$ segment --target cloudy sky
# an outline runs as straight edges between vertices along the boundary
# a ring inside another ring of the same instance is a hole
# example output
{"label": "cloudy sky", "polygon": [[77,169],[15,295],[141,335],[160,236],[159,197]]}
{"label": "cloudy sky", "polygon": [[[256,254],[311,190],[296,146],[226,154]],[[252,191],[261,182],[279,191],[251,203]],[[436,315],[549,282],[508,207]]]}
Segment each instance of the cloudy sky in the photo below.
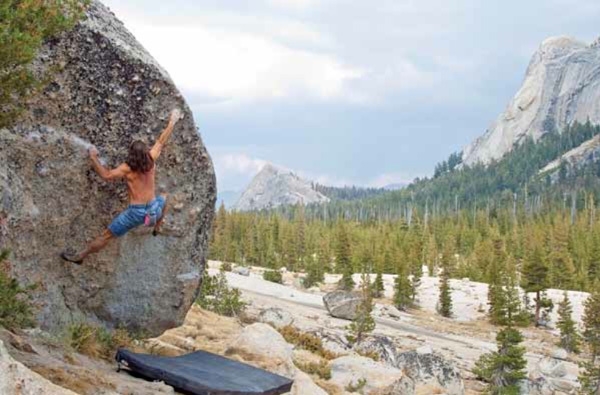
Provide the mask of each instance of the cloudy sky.
{"label": "cloudy sky", "polygon": [[216,166],[220,190],[241,190],[267,160],[296,170],[305,176],[332,185],[351,184],[381,186],[431,174],[435,164],[461,148],[483,132],[518,89],[531,56],[544,38],[555,35],[571,35],[588,43],[599,36],[600,4],[597,0],[509,0],[499,1],[463,0],[215,0],[105,0],[108,5],[165,68],[185,95]]}

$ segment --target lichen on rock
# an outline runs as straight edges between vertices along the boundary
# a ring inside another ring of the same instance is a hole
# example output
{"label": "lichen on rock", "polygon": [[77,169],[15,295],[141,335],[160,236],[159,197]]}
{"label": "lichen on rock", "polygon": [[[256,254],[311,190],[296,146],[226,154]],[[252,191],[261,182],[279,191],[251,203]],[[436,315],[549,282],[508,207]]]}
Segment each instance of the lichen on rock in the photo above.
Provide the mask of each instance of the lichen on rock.
{"label": "lichen on rock", "polygon": [[[190,110],[169,76],[103,4],[92,0],[85,19],[71,31],[44,44],[32,66],[36,71],[51,76],[50,83],[27,102],[27,110],[12,128],[0,130],[0,221],[5,224],[0,235],[0,245],[12,251],[11,272],[21,283],[38,285],[34,293],[34,301],[38,308],[38,321],[43,328],[58,329],[78,320],[91,320],[109,327],[123,327],[149,335],[156,335],[181,324],[197,293],[206,258],[209,232],[214,212],[216,184],[212,162],[197,130]],[[180,209],[170,211],[166,221],[178,232],[153,237],[142,229],[132,232],[89,259],[80,267],[60,261],[59,252],[68,247],[79,248],[100,233],[127,204],[127,192],[124,184],[103,182],[91,169],[86,151],[87,146],[95,145],[108,166],[115,166],[124,160],[129,145],[133,139],[141,139],[151,144],[165,126],[169,112],[176,107],[183,109],[184,118],[177,125],[170,142],[157,162],[157,192],[168,192],[172,203]]]}

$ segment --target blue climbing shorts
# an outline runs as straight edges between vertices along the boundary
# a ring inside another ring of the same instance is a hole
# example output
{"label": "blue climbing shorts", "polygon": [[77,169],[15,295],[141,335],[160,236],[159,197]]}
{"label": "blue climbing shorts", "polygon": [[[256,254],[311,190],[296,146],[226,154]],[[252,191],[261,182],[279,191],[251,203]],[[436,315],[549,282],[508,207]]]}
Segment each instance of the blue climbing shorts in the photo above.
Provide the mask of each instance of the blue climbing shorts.
{"label": "blue climbing shorts", "polygon": [[129,231],[143,224],[148,227],[156,225],[156,223],[161,216],[166,202],[164,196],[157,196],[154,200],[147,204],[132,204],[115,218],[108,227],[109,231],[116,237],[120,237],[124,235]]}

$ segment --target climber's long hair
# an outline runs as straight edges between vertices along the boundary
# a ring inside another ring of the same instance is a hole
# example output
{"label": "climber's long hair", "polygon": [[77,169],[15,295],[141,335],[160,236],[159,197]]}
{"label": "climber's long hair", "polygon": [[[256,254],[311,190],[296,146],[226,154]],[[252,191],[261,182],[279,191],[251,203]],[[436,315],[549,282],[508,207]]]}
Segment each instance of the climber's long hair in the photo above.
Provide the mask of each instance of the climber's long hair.
{"label": "climber's long hair", "polygon": [[150,151],[147,145],[143,141],[135,140],[130,146],[127,160],[126,162],[133,172],[142,173],[146,173],[150,171],[154,167],[154,162],[150,154]]}

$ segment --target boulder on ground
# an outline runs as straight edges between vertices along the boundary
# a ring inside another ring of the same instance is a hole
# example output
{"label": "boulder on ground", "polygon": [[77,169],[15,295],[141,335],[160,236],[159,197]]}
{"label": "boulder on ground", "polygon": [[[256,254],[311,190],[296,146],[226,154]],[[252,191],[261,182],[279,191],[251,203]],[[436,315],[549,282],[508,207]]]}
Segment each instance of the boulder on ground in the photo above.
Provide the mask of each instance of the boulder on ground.
{"label": "boulder on ground", "polygon": [[327,395],[327,392],[317,385],[314,382],[310,377],[310,376],[303,372],[298,370],[294,378],[294,384],[292,387],[291,395]]}
{"label": "boulder on ground", "polygon": [[260,312],[258,318],[259,322],[269,324],[276,328],[280,328],[291,325],[295,321],[291,314],[287,311],[280,308],[269,308]]}
{"label": "boulder on ground", "polygon": [[558,348],[553,350],[551,356],[553,357],[552,358],[560,360],[567,360],[568,356],[568,352],[565,350],[561,348]]}
{"label": "boulder on ground", "polygon": [[342,319],[353,320],[356,318],[359,307],[363,301],[363,297],[361,293],[338,290],[326,294],[323,298],[324,304],[331,316]]}
{"label": "boulder on ground", "polygon": [[552,358],[544,358],[538,362],[536,367],[539,372],[543,375],[548,377],[557,378],[562,378],[568,374],[567,369],[564,363],[560,360]]}
{"label": "boulder on ground", "polygon": [[291,393],[293,395],[326,395],[326,392],[316,385],[308,375],[301,371],[294,365],[293,358],[294,354],[292,345],[288,344],[279,332],[269,325],[262,323],[257,323],[246,327],[238,337],[225,352],[225,355],[237,359],[255,366],[286,377],[292,378],[294,382]]}
{"label": "boulder on ground", "polygon": [[[93,0],[86,11],[86,18],[72,30],[46,43],[39,52],[32,66],[35,72],[49,72],[50,83],[27,101],[27,108],[12,127],[0,129],[0,222],[8,225],[0,234],[0,245],[11,251],[9,271],[23,284],[38,284],[33,293],[34,303],[39,307],[37,318],[43,328],[57,331],[78,320],[91,320],[109,327],[120,327],[154,336],[181,324],[196,296],[205,263],[216,194],[215,175],[211,160],[197,130],[190,110],[166,71],[154,60],[109,10],[97,0]],[[114,241],[104,251],[89,257],[82,266],[63,262],[58,255],[64,248],[79,249],[102,232],[116,215],[128,205],[128,195],[124,182],[106,183],[91,169],[87,148],[95,145],[107,166],[116,167],[126,159],[127,150],[134,138],[153,144],[166,124],[172,108],[181,108],[183,115],[157,164],[157,192],[169,192],[169,203],[181,209],[169,211],[163,234],[153,238],[147,230],[140,229]]]}
{"label": "boulder on ground", "polygon": [[383,390],[394,385],[397,381],[401,380],[404,376],[403,372],[398,369],[389,366],[383,363],[375,361],[369,358],[358,356],[345,356],[336,359],[330,362],[332,378],[331,376],[331,382],[345,389],[348,385],[357,386],[362,379],[365,383],[363,389],[364,393],[369,393]]}
{"label": "boulder on ground", "polygon": [[392,386],[377,394],[380,395],[415,395],[415,384],[413,380],[406,376],[395,382]]}
{"label": "boulder on ground", "polygon": [[241,266],[237,266],[233,268],[232,273],[239,275],[248,277],[249,275],[250,277],[250,269],[247,267]]}
{"label": "boulder on ground", "polygon": [[448,395],[463,395],[465,391],[464,383],[461,377],[459,369],[440,355],[435,353],[420,353],[416,351],[411,351],[398,354],[396,358],[397,362],[396,367],[402,371],[415,382],[416,387],[428,385],[434,385],[444,388]]}
{"label": "boulder on ground", "polygon": [[391,366],[396,366],[397,360],[396,362],[397,348],[387,336],[372,335],[367,337],[358,344],[354,346],[354,350],[363,355],[372,354],[377,355],[380,361],[386,363]]}
{"label": "boulder on ground", "polygon": [[295,376],[296,370],[293,361],[293,347],[285,341],[282,335],[269,325],[261,323],[256,323],[246,327],[234,342],[229,346],[224,355],[231,356],[238,356],[244,361],[272,372],[291,378]]}
{"label": "boulder on ground", "polygon": [[0,341],[0,394],[7,395],[37,395],[41,394],[50,395],[76,395],[76,393],[58,386],[52,383],[43,377],[27,368],[22,364],[14,360],[9,354],[2,341]]}

